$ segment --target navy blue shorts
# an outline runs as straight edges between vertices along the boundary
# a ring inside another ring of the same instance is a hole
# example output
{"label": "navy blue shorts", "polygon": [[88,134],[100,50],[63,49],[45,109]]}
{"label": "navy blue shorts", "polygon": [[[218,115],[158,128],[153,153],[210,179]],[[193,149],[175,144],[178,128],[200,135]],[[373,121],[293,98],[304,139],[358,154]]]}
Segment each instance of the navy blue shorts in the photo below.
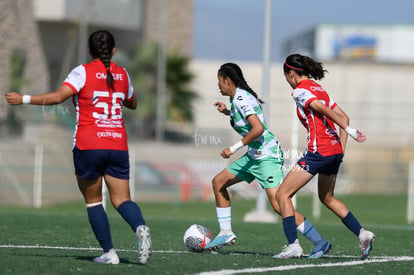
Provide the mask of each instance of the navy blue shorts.
{"label": "navy blue shorts", "polygon": [[90,180],[95,179],[106,174],[119,179],[129,179],[129,158],[128,151],[116,150],[81,150],[76,147],[73,150],[73,157],[76,175],[80,178],[84,180]]}
{"label": "navy blue shorts", "polygon": [[312,153],[308,151],[302,158],[298,160],[297,164],[305,170],[313,175],[319,174],[333,175],[337,174],[341,163],[343,158],[343,153],[329,156],[322,156],[319,152]]}

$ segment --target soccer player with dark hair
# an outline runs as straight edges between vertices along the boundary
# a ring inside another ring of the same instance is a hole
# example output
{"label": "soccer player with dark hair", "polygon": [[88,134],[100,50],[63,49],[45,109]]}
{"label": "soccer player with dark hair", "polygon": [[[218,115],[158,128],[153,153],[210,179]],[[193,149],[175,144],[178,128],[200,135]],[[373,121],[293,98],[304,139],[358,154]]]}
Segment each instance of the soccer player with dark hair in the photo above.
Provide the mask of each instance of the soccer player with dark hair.
{"label": "soccer player with dark hair", "polygon": [[107,186],[112,204],[129,225],[136,235],[138,247],[138,257],[140,264],[148,263],[152,252],[150,230],[146,225],[139,206],[131,200],[129,186],[129,163],[127,135],[121,110],[124,106],[131,109],[136,109],[137,104],[130,78],[126,70],[111,61],[115,51],[115,41],[113,35],[107,30],[98,30],[89,36],[89,51],[93,60],[86,64],[79,65],[69,73],[61,86],[55,91],[37,95],[21,95],[14,92],[6,93],[5,97],[9,104],[15,105],[19,104],[52,105],[62,103],[72,96],[76,111],[76,126],[73,141],[73,157],[77,182],[85,201],[88,217],[93,231],[104,253],[99,257],[94,258],[94,262],[109,264],[119,264],[119,258],[113,247],[108,218],[103,206],[102,188],[103,178]]}
{"label": "soccer player with dark hair", "polygon": [[[287,175],[276,194],[276,198],[280,206],[284,231],[289,244],[278,254],[273,258],[287,258],[300,257],[302,249],[299,242],[295,228],[295,211],[291,200],[292,196],[311,180],[318,173],[318,194],[321,202],[340,218],[346,227],[358,237],[360,242],[361,255],[363,259],[368,256],[372,248],[372,243],[375,239],[375,235],[371,232],[364,229],[343,202],[334,197],[334,190],[338,171],[343,158],[348,135],[358,142],[363,142],[367,139],[359,130],[349,127],[349,118],[346,114],[321,86],[312,79],[319,80],[323,78],[326,72],[321,63],[316,61],[309,57],[298,54],[292,54],[287,57],[283,67],[285,78],[293,89],[292,95],[297,107],[297,116],[308,132],[308,142],[307,151]],[[335,124],[340,127],[338,136]]]}
{"label": "soccer player with dark hair", "polygon": [[[221,94],[230,98],[230,109],[222,102],[216,102],[215,105],[218,111],[230,117],[230,122],[235,131],[242,136],[241,140],[221,152],[222,158],[228,158],[238,150],[247,145],[247,153],[232,163],[215,176],[212,183],[217,207],[216,211],[220,229],[219,235],[206,246],[207,250],[217,249],[225,245],[233,244],[236,240],[236,235],[232,232],[231,221],[231,201],[227,188],[242,181],[251,183],[255,178],[265,191],[274,211],[279,214],[280,210],[275,195],[283,178],[283,153],[278,140],[271,131],[267,128],[261,106],[263,102],[247,83],[239,66],[233,63],[225,63],[218,69],[218,84]],[[315,245],[309,257],[314,258],[319,258],[329,251],[331,244],[320,236],[318,232],[302,214],[296,212],[295,228]]]}

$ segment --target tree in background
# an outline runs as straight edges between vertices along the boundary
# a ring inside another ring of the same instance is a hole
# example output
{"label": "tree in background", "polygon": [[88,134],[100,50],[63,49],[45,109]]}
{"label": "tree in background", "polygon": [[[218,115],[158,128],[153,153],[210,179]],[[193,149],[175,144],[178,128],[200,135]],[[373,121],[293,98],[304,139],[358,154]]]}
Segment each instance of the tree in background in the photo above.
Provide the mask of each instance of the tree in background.
{"label": "tree in background", "polygon": [[[20,92],[22,85],[26,82],[24,78],[24,71],[26,63],[26,54],[24,50],[16,49],[12,51],[10,66],[11,64],[10,89],[12,91]],[[9,133],[12,135],[18,135],[22,133],[23,129],[23,124],[21,120],[16,116],[15,112],[15,108],[8,108],[7,111],[6,125],[7,125]]]}
{"label": "tree in background", "polygon": [[[125,115],[126,125],[133,125],[129,129],[130,133],[138,137],[149,138],[153,138],[155,133],[157,110],[157,67],[158,49],[157,44],[153,43],[142,47],[138,49],[130,64],[127,66],[134,86],[138,102],[138,108],[134,111],[125,111]],[[197,98],[197,94],[189,88],[194,76],[189,69],[189,58],[168,52],[166,59],[166,120],[169,122],[188,123],[192,123],[193,119],[193,115],[192,102]]]}

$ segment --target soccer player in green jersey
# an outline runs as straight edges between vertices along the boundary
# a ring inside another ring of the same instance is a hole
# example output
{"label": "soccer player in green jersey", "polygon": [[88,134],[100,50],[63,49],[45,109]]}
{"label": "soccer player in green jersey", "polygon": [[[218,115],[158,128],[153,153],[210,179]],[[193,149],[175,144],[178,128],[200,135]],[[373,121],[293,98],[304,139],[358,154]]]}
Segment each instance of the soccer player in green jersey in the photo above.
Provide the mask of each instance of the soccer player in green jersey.
{"label": "soccer player in green jersey", "polygon": [[[233,63],[225,63],[218,69],[218,85],[222,96],[230,96],[230,110],[222,101],[214,104],[219,112],[229,116],[232,127],[242,136],[241,140],[221,152],[222,158],[228,158],[234,153],[246,145],[248,146],[247,152],[214,177],[212,183],[217,207],[216,211],[220,229],[219,234],[204,249],[211,250],[235,243],[237,238],[231,228],[231,201],[227,188],[237,183],[244,181],[251,183],[255,178],[265,191],[275,212],[280,214],[280,209],[275,195],[284,177],[283,172],[283,153],[279,143],[273,133],[268,130],[264,118],[261,105],[263,102],[249,86],[245,80],[242,71],[238,65]],[[309,258],[319,258],[329,251],[331,244],[321,236],[308,220],[299,212],[295,212],[297,230],[313,243],[314,247]]]}

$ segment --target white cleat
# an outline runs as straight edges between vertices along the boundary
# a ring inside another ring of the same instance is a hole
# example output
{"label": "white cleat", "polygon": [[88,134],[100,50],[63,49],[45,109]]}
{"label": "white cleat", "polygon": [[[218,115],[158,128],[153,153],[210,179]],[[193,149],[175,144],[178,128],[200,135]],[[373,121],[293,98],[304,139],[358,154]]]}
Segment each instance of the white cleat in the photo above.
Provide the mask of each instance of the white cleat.
{"label": "white cleat", "polygon": [[105,253],[100,256],[93,259],[93,262],[105,264],[119,264],[120,261],[118,256],[114,249],[111,249],[111,250]]}
{"label": "white cleat", "polygon": [[204,250],[214,250],[219,249],[224,246],[227,245],[229,246],[233,244],[237,241],[237,239],[236,235],[232,232],[229,232],[225,234],[220,234],[208,244],[205,246]]}
{"label": "white cleat", "polygon": [[361,259],[366,259],[369,255],[369,254],[373,247],[372,248],[372,244],[375,240],[375,234],[369,231],[362,229],[361,230],[359,235],[361,254]]}
{"label": "white cleat", "polygon": [[298,258],[302,257],[303,253],[303,250],[301,246],[300,245],[298,240],[295,241],[295,242],[284,247],[280,253],[273,256],[273,258],[277,259],[294,258]]}
{"label": "white cleat", "polygon": [[142,264],[146,264],[150,259],[152,252],[152,245],[150,233],[150,229],[147,225],[141,225],[137,228],[136,232],[138,249],[138,258],[140,263]]}

